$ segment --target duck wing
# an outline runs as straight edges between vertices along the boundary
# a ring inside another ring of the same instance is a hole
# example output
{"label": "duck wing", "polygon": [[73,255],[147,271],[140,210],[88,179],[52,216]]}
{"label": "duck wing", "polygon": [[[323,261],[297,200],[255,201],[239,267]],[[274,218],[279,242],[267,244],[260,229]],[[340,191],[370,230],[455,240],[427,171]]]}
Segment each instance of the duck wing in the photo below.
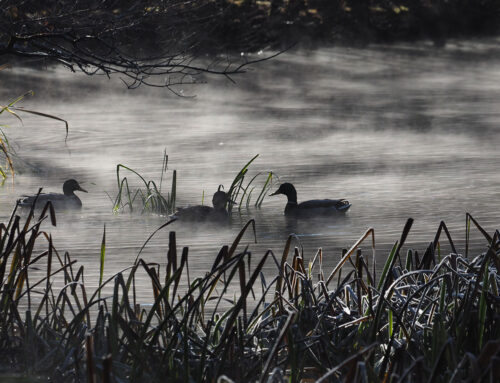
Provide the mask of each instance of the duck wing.
{"label": "duck wing", "polygon": [[299,209],[313,209],[317,208],[324,209],[333,208],[340,211],[340,210],[344,211],[348,209],[351,205],[347,200],[343,199],[331,200],[333,199],[324,199],[322,200],[313,200],[305,201],[299,204],[298,205]]}
{"label": "duck wing", "polygon": [[[19,202],[19,206],[26,207],[31,207],[35,200],[36,196],[28,196],[24,195],[17,201]],[[47,201],[50,200],[50,195],[56,193],[41,193],[38,195],[37,204],[42,203]]]}

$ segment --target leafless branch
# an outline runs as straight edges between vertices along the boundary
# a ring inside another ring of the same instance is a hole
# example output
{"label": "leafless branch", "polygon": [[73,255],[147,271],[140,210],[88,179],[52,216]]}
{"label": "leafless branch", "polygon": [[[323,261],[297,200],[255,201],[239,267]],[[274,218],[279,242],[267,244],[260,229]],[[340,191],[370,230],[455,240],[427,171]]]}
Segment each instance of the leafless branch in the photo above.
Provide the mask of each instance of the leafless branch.
{"label": "leafless branch", "polygon": [[[248,66],[271,59],[274,55],[249,60],[245,57],[230,54],[235,49],[214,43],[209,36],[211,31],[216,27],[217,18],[225,14],[224,1],[210,0],[151,0],[147,1],[135,0],[90,0],[86,1],[52,0],[41,2],[37,0],[0,0],[0,55],[11,55],[23,58],[37,58],[59,63],[74,71],[79,70],[88,75],[103,74],[107,77],[118,73],[129,89],[144,85],[172,89],[176,86],[196,83],[201,74],[222,75],[234,82],[233,76],[246,72]],[[249,48],[250,38],[240,46]],[[255,49],[265,46],[266,41],[262,41]]]}

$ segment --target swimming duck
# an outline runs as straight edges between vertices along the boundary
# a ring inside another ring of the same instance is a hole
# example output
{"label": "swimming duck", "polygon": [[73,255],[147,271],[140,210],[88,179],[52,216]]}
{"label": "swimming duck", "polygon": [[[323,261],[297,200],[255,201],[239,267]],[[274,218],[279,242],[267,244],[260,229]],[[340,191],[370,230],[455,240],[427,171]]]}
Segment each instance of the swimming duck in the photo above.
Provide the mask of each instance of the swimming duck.
{"label": "swimming duck", "polygon": [[234,204],[235,202],[231,200],[228,194],[223,191],[219,190],[213,195],[212,201],[213,207],[202,205],[191,206],[184,208],[179,208],[177,212],[171,217],[180,219],[182,221],[224,221],[228,219],[229,215],[226,206],[227,203]]}
{"label": "swimming duck", "polygon": [[[81,191],[87,193],[87,191],[81,187],[77,181],[73,179],[69,179],[63,183],[63,194],[57,193],[40,193],[36,202],[36,207],[44,207],[47,202],[51,201],[55,209],[73,209],[82,207],[82,203],[78,196],[73,193],[76,191]],[[31,207],[35,200],[36,196],[22,196],[25,197],[18,200],[19,206],[24,207]]]}
{"label": "swimming duck", "polygon": [[311,200],[303,202],[299,204],[297,202],[297,193],[295,187],[290,183],[283,183],[276,192],[272,193],[271,196],[279,194],[283,194],[287,196],[288,200],[284,213],[291,216],[314,216],[329,215],[341,213],[345,213],[349,209],[351,205],[347,200],[343,199],[333,200],[329,199],[319,200]]}

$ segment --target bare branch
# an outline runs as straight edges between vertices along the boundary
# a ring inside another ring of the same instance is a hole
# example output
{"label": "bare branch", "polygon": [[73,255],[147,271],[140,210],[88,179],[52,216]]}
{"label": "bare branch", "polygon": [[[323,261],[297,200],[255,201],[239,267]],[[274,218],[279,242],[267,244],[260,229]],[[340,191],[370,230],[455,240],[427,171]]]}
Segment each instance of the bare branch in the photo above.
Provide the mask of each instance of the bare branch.
{"label": "bare branch", "polygon": [[[173,91],[174,86],[200,83],[195,79],[202,74],[221,75],[234,82],[233,76],[247,72],[245,67],[270,59],[276,55],[252,60],[230,53],[232,48],[211,40],[210,36],[217,28],[217,21],[226,13],[227,2],[216,0],[151,0],[147,1],[135,0],[72,1],[68,0],[53,0],[41,2],[37,0],[2,0],[0,7],[0,55],[12,55],[23,58],[37,58],[62,64],[73,71],[79,70],[88,75],[103,74],[109,77],[118,73],[129,89],[143,85],[168,88]],[[253,43],[253,50],[265,47],[266,41],[252,42],[253,31],[249,31],[248,37],[238,48],[247,48]]]}

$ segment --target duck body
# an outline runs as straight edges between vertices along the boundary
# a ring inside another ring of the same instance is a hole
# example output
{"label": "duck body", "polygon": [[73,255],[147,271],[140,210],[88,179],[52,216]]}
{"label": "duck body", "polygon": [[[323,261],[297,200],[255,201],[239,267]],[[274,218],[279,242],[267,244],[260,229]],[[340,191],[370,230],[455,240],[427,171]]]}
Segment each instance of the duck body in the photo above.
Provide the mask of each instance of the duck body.
{"label": "duck body", "polygon": [[179,208],[173,217],[177,218],[183,221],[191,221],[193,222],[198,221],[202,222],[207,221],[222,221],[227,220],[229,216],[227,211],[223,208],[222,210],[207,206],[203,205],[197,205],[193,206],[189,206],[184,208]]}
{"label": "duck body", "polygon": [[226,209],[226,203],[234,203],[225,192],[219,190],[214,195],[212,201],[213,207],[202,205],[189,206],[184,208],[179,208],[172,218],[177,218],[182,221],[199,222],[205,222],[209,221],[214,222],[227,222],[229,218],[229,215]]}
{"label": "duck body", "polygon": [[312,216],[320,215],[343,214],[350,208],[351,204],[344,199],[333,200],[331,199],[324,199],[322,200],[311,200],[303,202],[299,204],[295,203],[287,203],[285,210],[285,215],[293,215]]}
{"label": "duck body", "polygon": [[297,203],[297,195],[295,187],[289,183],[283,183],[276,192],[270,195],[285,194],[288,200],[284,213],[288,216],[301,216],[306,217],[323,216],[343,214],[350,208],[351,204],[345,199],[333,199],[309,200],[301,203]]}
{"label": "duck body", "polygon": [[76,180],[70,179],[63,184],[63,194],[59,193],[40,193],[37,199],[37,195],[29,196],[25,196],[17,201],[20,207],[30,208],[36,200],[36,208],[43,208],[49,200],[56,209],[60,210],[63,209],[79,209],[82,207],[82,203],[79,197],[73,192],[77,191],[88,192],[80,186]]}

